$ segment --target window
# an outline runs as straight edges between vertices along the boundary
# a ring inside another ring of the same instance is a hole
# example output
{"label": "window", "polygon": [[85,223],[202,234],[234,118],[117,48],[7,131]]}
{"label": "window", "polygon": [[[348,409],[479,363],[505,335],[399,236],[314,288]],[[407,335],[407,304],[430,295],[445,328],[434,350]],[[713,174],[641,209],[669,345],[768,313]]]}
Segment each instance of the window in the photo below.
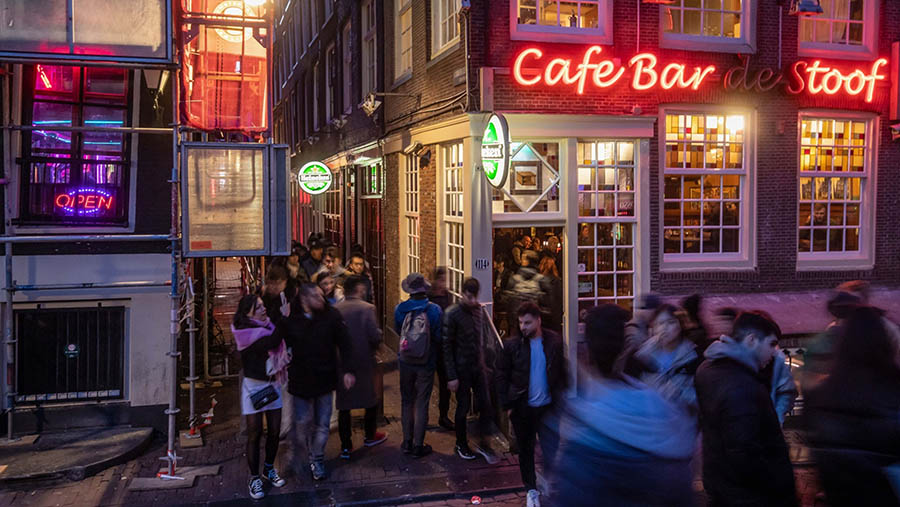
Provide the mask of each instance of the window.
{"label": "window", "polygon": [[[309,0],[302,0],[303,4],[300,8],[302,12],[302,21],[301,25],[302,37],[302,51],[304,54],[311,39],[310,17]],[[300,6],[299,1],[297,6]]]}
{"label": "window", "polygon": [[318,4],[322,0],[309,0],[309,6],[310,12],[309,16],[310,30],[310,37],[311,41],[316,39],[319,32],[319,28],[321,24],[319,17],[320,10]]}
{"label": "window", "polygon": [[492,207],[493,213],[526,212],[559,212],[559,143],[513,142],[510,146],[510,173],[503,188],[493,189],[493,198]]}
{"label": "window", "polygon": [[313,71],[313,100],[312,104],[313,114],[313,127],[315,131],[318,131],[320,127],[320,116],[319,112],[321,104],[320,97],[320,64],[318,61],[314,64]]}
{"label": "window", "polygon": [[664,130],[665,156],[663,160],[663,242],[664,262],[699,258],[708,267],[714,266],[704,260],[729,260],[736,261],[749,259],[750,225],[750,209],[748,181],[748,152],[751,145],[746,130],[748,115],[738,113],[716,114],[666,112]]}
{"label": "window", "polygon": [[349,20],[344,26],[342,32],[342,95],[342,104],[345,115],[351,112],[353,105],[351,94],[352,76],[351,70],[352,58],[350,34],[351,34],[351,26]]}
{"label": "window", "polygon": [[395,26],[395,81],[400,79],[412,72],[412,33],[411,29],[412,23],[412,0],[396,0],[397,8]]}
{"label": "window", "polygon": [[418,156],[403,155],[403,161],[405,165],[404,176],[404,218],[406,226],[406,259],[407,273],[418,272],[420,263],[419,208],[419,183]]}
{"label": "window", "polygon": [[299,145],[306,137],[308,135],[305,129],[305,123],[303,119],[305,115],[304,92],[303,83],[304,85],[304,78],[302,75],[296,82],[294,91],[295,97],[294,127],[297,132],[296,144]]}
{"label": "window", "polygon": [[297,123],[294,118],[295,104],[298,100],[296,91],[292,90],[289,95],[284,108],[284,116],[286,124],[287,135],[283,135],[283,137],[278,137],[279,142],[289,142],[291,148],[297,144],[298,129],[296,127]]}
{"label": "window", "polygon": [[306,73],[303,100],[306,109],[306,113],[303,118],[304,122],[304,130],[308,137],[314,131],[311,127],[311,117],[312,113],[315,109],[315,104],[310,102],[310,92],[311,86],[309,73]]}
{"label": "window", "polygon": [[586,310],[601,303],[616,303],[630,310],[634,299],[635,268],[634,251],[636,222],[635,207],[635,143],[631,141],[593,141],[578,143],[578,213],[579,217],[578,256],[578,291],[579,320],[583,321]]}
{"label": "window", "polygon": [[326,238],[331,240],[336,246],[340,247],[343,243],[341,211],[342,209],[342,195],[341,170],[334,170],[334,182],[325,193],[314,197],[322,200],[323,205],[321,207],[324,224],[324,234]]}
{"label": "window", "polygon": [[799,55],[804,56],[836,56],[855,57],[863,59],[875,58],[877,54],[878,8],[880,2],[871,0],[821,0],[820,4],[824,11],[822,15],[801,17],[799,31]]}
{"label": "window", "polygon": [[362,11],[362,20],[363,24],[362,33],[362,65],[363,69],[362,82],[362,91],[364,96],[371,92],[377,91],[377,79],[376,26],[376,10],[373,2],[370,0],[363,4]]}
{"label": "window", "polygon": [[749,0],[675,0],[674,4],[661,7],[661,47],[718,52],[755,52],[755,14],[753,2]]}
{"label": "window", "polygon": [[557,42],[567,42],[584,43],[589,42],[603,44],[612,44],[612,0],[567,1],[553,0],[515,0],[510,2],[510,32],[512,40],[543,40]]}
{"label": "window", "polygon": [[[299,0],[294,0],[293,10],[294,30],[293,35],[297,49],[298,56],[305,54],[306,49],[306,45],[304,37],[305,31],[304,21],[301,3]],[[299,63],[299,59],[292,63]]]}
{"label": "window", "polygon": [[870,179],[871,172],[872,126],[869,120],[802,115],[800,119],[800,162],[798,228],[798,261],[828,258],[858,258],[866,255],[866,245],[871,242]]}
{"label": "window", "polygon": [[448,274],[448,290],[457,298],[461,296],[461,287],[465,276],[463,198],[463,143],[456,143],[442,148],[444,204],[443,212],[445,225],[446,263]]}
{"label": "window", "polygon": [[32,224],[59,224],[124,225],[128,219],[130,156],[132,138],[129,134],[106,132],[68,132],[52,130],[53,126],[102,127],[120,127],[131,125],[130,73],[124,69],[108,68],[85,68],[39,65],[26,68],[24,86],[33,85],[25,92],[24,123],[43,127],[23,135],[22,177],[20,218]]}
{"label": "window", "polygon": [[450,45],[458,41],[458,25],[456,16],[460,5],[460,0],[431,0],[432,12],[431,10],[432,22],[432,57],[447,49]]}
{"label": "window", "polygon": [[289,47],[289,58],[287,67],[289,71],[298,60],[297,47],[295,37],[293,36],[294,30],[294,22],[292,17],[287,23],[287,28],[285,32],[283,32],[283,36],[286,41],[286,43]]}
{"label": "window", "polygon": [[334,0],[324,0],[324,19],[327,23],[327,20],[331,17],[333,10],[332,4]]}
{"label": "window", "polygon": [[[334,113],[334,89],[335,59],[336,55],[335,46],[333,43],[326,48],[325,59],[325,78],[326,82],[325,87],[326,92],[325,109],[325,123],[331,123]],[[327,0],[325,5],[328,5]]]}

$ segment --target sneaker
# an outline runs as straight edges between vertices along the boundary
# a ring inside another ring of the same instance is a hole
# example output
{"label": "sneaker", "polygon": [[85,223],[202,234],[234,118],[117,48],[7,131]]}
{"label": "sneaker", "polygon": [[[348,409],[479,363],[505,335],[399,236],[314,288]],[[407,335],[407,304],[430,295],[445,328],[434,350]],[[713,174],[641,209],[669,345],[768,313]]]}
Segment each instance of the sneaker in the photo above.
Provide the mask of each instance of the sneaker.
{"label": "sneaker", "polygon": [[432,453],[433,450],[431,446],[427,444],[424,444],[420,446],[416,446],[411,455],[415,458],[420,458]]}
{"label": "sneaker", "polygon": [[444,416],[439,418],[438,425],[443,428],[449,431],[454,431],[455,427],[454,422],[447,417],[448,416]]}
{"label": "sneaker", "polygon": [[345,460],[349,460],[351,457],[351,449],[349,448],[343,448],[340,455],[340,458]]}
{"label": "sneaker", "polygon": [[371,439],[365,439],[363,444],[367,447],[372,447],[380,444],[387,440],[388,437],[386,433],[382,432],[376,432]]}
{"label": "sneaker", "polygon": [[483,440],[476,445],[475,446],[475,452],[483,456],[485,460],[488,464],[494,464],[499,463],[500,459],[487,441]]}
{"label": "sneaker", "polygon": [[280,476],[275,468],[271,468],[264,474],[264,478],[270,482],[274,486],[279,488],[285,485],[285,480],[282,478]]}
{"label": "sneaker", "polygon": [[540,493],[537,489],[532,489],[527,492],[526,503],[527,507],[541,507],[540,498]]}
{"label": "sneaker", "polygon": [[413,446],[411,441],[403,441],[400,447],[404,454],[411,454],[414,450]]}
{"label": "sneaker", "polygon": [[469,446],[465,446],[455,445],[455,453],[461,458],[465,460],[473,460],[478,457],[467,447]]}
{"label": "sneaker", "polygon": [[265,496],[263,483],[260,477],[252,477],[248,485],[250,497],[253,499],[260,499]]}
{"label": "sneaker", "polygon": [[315,461],[317,462],[310,463],[310,466],[312,477],[315,481],[319,481],[325,479],[326,475],[326,471],[324,463],[320,461]]}

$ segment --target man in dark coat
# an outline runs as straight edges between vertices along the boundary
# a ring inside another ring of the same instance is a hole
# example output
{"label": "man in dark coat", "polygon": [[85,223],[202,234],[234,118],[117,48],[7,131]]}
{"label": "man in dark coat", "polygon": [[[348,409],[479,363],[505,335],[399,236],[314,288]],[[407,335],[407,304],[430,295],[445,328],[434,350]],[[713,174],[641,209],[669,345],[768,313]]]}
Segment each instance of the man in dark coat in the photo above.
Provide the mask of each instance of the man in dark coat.
{"label": "man in dark coat", "polygon": [[695,379],[703,441],[703,481],[712,506],[728,506],[732,505],[769,507],[797,505],[793,471],[784,437],[766,385],[758,373],[775,355],[777,340],[777,325],[760,312],[741,312],[734,322],[733,337],[723,336],[707,348],[703,364],[698,368]]}
{"label": "man in dark coat", "polygon": [[[454,423],[448,416],[450,404],[450,398],[451,394],[447,386],[446,362],[444,358],[443,347],[438,347],[437,369],[439,401],[438,404],[439,412],[438,425],[450,431],[454,431]],[[431,287],[428,293],[428,297],[429,301],[439,306],[443,312],[449,307],[452,301],[452,297],[447,288],[447,272],[446,267],[440,266],[433,270],[432,274]]]}
{"label": "man in dark coat", "polygon": [[300,442],[304,443],[309,455],[310,468],[314,480],[325,479],[324,453],[329,433],[333,399],[340,377],[345,389],[349,389],[356,383],[352,365],[339,366],[339,351],[341,357],[351,357],[349,333],[340,313],[326,303],[320,289],[314,284],[302,284],[299,290],[299,309],[278,324],[284,334],[286,345],[292,349],[292,359],[288,369],[288,392],[292,395],[295,415],[295,456]]}
{"label": "man in dark coat", "polygon": [[348,328],[350,340],[350,356],[341,358],[342,365],[351,365],[355,372],[356,382],[349,390],[340,385],[337,392],[336,406],[338,410],[339,433],[342,446],[341,459],[349,459],[352,447],[351,409],[365,409],[364,423],[365,427],[364,445],[369,448],[385,441],[387,437],[386,433],[376,431],[376,420],[378,399],[374,384],[376,364],[375,354],[382,340],[382,333],[375,316],[375,307],[364,300],[366,289],[364,276],[354,275],[347,278],[344,284],[345,299],[334,306],[341,314]]}
{"label": "man in dark coat", "polygon": [[553,429],[545,421],[554,404],[562,399],[564,390],[568,383],[566,363],[563,342],[559,335],[548,329],[542,329],[541,309],[534,302],[526,302],[518,308],[519,333],[504,343],[504,348],[497,361],[496,381],[499,401],[503,409],[508,411],[519,447],[519,463],[522,479],[527,491],[529,505],[538,505],[537,499],[540,495],[537,489],[534,459],[535,439],[539,437],[543,455],[545,472],[553,461],[558,441]]}

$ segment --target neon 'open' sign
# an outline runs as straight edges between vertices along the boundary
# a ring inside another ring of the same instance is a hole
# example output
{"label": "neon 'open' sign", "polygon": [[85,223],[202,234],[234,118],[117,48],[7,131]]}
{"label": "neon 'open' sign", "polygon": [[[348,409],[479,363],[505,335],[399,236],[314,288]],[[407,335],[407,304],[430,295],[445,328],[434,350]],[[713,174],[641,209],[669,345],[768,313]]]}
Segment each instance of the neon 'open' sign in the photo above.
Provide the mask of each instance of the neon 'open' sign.
{"label": "neon 'open' sign", "polygon": [[100,213],[101,211],[111,209],[114,204],[114,196],[105,190],[87,187],[80,187],[64,193],[57,194],[54,199],[56,207],[67,214],[84,215],[90,215]]}

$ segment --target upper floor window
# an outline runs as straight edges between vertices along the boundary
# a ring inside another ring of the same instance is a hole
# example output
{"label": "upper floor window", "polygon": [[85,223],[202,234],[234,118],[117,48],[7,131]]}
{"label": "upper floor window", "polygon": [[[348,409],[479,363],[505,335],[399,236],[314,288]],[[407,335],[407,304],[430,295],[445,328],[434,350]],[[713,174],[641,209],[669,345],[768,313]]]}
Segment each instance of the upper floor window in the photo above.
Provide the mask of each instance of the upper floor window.
{"label": "upper floor window", "polygon": [[335,73],[336,51],[335,44],[333,43],[326,48],[325,63],[325,79],[326,83],[325,88],[326,92],[325,103],[325,119],[326,123],[331,122],[334,115],[335,107],[334,87]]}
{"label": "upper floor window", "polygon": [[394,25],[395,35],[395,80],[398,80],[412,71],[412,53],[411,49],[412,43],[412,0],[397,0],[396,20]]}
{"label": "upper floor window", "polygon": [[350,39],[351,31],[351,25],[349,21],[343,26],[341,38],[342,50],[342,98],[341,96],[343,110],[346,115],[350,113],[353,105],[351,96],[352,76],[351,70],[352,58],[351,43]]}
{"label": "upper floor window", "polygon": [[798,52],[802,56],[818,56],[860,58],[873,58],[877,57],[878,6],[880,2],[872,0],[821,0],[820,4],[824,11],[821,15],[800,18]]}
{"label": "upper floor window", "polygon": [[373,1],[364,2],[362,9],[362,56],[363,60],[362,79],[362,87],[363,95],[367,94],[376,90],[377,86],[377,57],[376,24],[376,8]]}
{"label": "upper floor window", "polygon": [[593,43],[612,44],[612,0],[586,0],[574,1],[552,0],[515,0],[510,2],[510,28],[511,38],[515,40],[544,40],[558,42]]}
{"label": "upper floor window", "polygon": [[432,56],[437,55],[458,41],[459,33],[456,15],[460,6],[460,0],[431,0],[432,34]]}
{"label": "upper floor window", "polygon": [[703,51],[744,53],[755,52],[755,13],[751,0],[675,0],[674,4],[661,7],[661,47]]}

